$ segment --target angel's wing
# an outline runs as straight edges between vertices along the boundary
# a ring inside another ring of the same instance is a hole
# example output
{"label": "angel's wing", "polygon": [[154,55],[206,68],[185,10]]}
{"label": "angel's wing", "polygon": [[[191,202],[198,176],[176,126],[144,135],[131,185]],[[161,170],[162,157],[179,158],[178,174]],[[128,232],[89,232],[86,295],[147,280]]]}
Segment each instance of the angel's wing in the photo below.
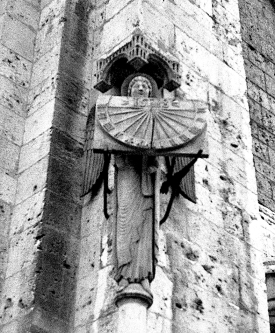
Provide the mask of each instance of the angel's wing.
{"label": "angel's wing", "polygon": [[[180,187],[181,189],[186,195],[191,202],[196,203],[195,181],[194,167],[193,165],[190,170],[187,174],[181,181]],[[193,158],[185,157],[176,157],[175,161],[174,172],[175,173],[183,169],[186,165],[190,163]]]}
{"label": "angel's wing", "polygon": [[103,170],[104,162],[104,158],[103,154],[98,153],[94,153],[92,149],[93,139],[94,126],[95,116],[95,108],[93,108],[90,113],[87,121],[86,134],[86,138],[84,148],[84,176],[82,184],[82,196],[92,191],[95,186],[101,181],[102,177],[101,177]]}

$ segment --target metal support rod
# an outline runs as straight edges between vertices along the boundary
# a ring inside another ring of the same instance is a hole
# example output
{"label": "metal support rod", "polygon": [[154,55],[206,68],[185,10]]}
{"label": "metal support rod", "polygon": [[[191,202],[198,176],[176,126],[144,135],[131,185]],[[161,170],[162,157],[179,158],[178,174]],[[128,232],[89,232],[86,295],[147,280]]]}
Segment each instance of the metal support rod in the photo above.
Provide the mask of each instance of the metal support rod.
{"label": "metal support rod", "polygon": [[110,215],[108,213],[108,204],[107,202],[109,190],[108,183],[108,174],[110,159],[110,154],[106,153],[104,153],[104,166],[103,170],[104,184],[104,197],[103,210],[105,218],[108,219]]}

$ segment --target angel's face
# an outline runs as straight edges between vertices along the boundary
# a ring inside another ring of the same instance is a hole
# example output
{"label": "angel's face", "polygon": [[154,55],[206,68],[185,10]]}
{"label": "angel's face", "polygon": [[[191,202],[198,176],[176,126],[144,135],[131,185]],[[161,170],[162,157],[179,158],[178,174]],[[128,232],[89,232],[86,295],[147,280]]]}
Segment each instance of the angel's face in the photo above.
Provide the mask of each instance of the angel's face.
{"label": "angel's face", "polygon": [[146,78],[142,76],[137,76],[130,82],[129,87],[129,95],[132,97],[145,97],[145,98],[149,97],[150,93],[151,93],[152,89],[150,81]]}

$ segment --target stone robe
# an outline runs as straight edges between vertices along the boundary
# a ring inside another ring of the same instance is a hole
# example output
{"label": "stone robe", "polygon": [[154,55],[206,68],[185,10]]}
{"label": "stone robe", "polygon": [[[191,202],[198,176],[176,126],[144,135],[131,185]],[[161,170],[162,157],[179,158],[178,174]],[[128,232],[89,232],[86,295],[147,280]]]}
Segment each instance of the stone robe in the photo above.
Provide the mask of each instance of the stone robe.
{"label": "stone robe", "polygon": [[116,202],[115,235],[114,253],[116,265],[116,271],[115,278],[118,283],[123,278],[127,280],[131,283],[138,283],[145,279],[152,281],[155,274],[155,266],[156,256],[155,252],[156,244],[155,233],[156,231],[154,213],[154,194],[152,176],[151,172],[153,168],[148,162],[147,157],[127,155],[129,156],[116,156],[116,163],[117,172],[116,181]]}

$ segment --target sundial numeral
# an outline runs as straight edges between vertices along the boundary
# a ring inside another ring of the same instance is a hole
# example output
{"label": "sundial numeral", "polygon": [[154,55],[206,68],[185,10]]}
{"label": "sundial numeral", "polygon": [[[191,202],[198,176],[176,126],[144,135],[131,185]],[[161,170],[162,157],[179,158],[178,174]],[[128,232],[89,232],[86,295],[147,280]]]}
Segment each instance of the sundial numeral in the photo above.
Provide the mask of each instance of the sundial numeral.
{"label": "sundial numeral", "polygon": [[168,140],[170,141],[169,142],[171,146],[176,146],[177,144],[173,138],[172,138]]}
{"label": "sundial numeral", "polygon": [[146,98],[137,98],[135,102],[138,107],[144,107],[148,105],[150,105],[150,99]]}
{"label": "sundial numeral", "polygon": [[122,102],[123,107],[125,105],[129,105],[130,104],[128,99],[124,99]]}
{"label": "sundial numeral", "polygon": [[187,142],[189,140],[189,136],[188,138],[185,134],[181,134],[179,138],[183,141],[181,142]]}
{"label": "sundial numeral", "polygon": [[189,133],[190,132],[193,134],[199,134],[201,131],[201,129],[197,127],[192,127],[189,129]]}
{"label": "sundial numeral", "polygon": [[171,103],[172,106],[175,107],[179,108],[180,106],[180,104],[178,100],[173,100]]}
{"label": "sundial numeral", "polygon": [[106,113],[102,113],[104,112],[98,114],[98,119],[103,120],[107,119],[107,117]]}
{"label": "sundial numeral", "polygon": [[129,137],[125,139],[124,142],[131,145],[134,144],[136,144],[136,140],[134,138],[130,137]]}
{"label": "sundial numeral", "polygon": [[149,148],[151,147],[149,146],[151,146],[149,142],[143,141],[142,140],[139,144],[140,147]]}
{"label": "sundial numeral", "polygon": [[138,98],[134,98],[134,102],[133,107],[135,108],[139,108]]}
{"label": "sundial numeral", "polygon": [[154,142],[154,148],[159,149],[161,149],[169,147],[171,143],[170,144],[170,140],[166,139],[161,139],[163,140],[159,140],[156,142]]}
{"label": "sundial numeral", "polygon": [[103,126],[108,132],[115,128],[110,122],[103,125]]}
{"label": "sundial numeral", "polygon": [[159,149],[163,147],[160,141],[154,141],[153,144],[153,148]]}
{"label": "sundial numeral", "polygon": [[169,101],[165,99],[164,99],[162,103],[162,107],[165,108],[169,108]]}
{"label": "sundial numeral", "polygon": [[196,121],[197,122],[206,123],[205,119],[201,118],[197,118]]}
{"label": "sundial numeral", "polygon": [[122,137],[124,134],[123,132],[116,132],[116,133],[112,135],[116,138]]}
{"label": "sundial numeral", "polygon": [[153,99],[149,102],[151,102],[150,105],[150,106],[155,107],[160,107],[161,106],[161,102],[157,99],[153,100]]}

